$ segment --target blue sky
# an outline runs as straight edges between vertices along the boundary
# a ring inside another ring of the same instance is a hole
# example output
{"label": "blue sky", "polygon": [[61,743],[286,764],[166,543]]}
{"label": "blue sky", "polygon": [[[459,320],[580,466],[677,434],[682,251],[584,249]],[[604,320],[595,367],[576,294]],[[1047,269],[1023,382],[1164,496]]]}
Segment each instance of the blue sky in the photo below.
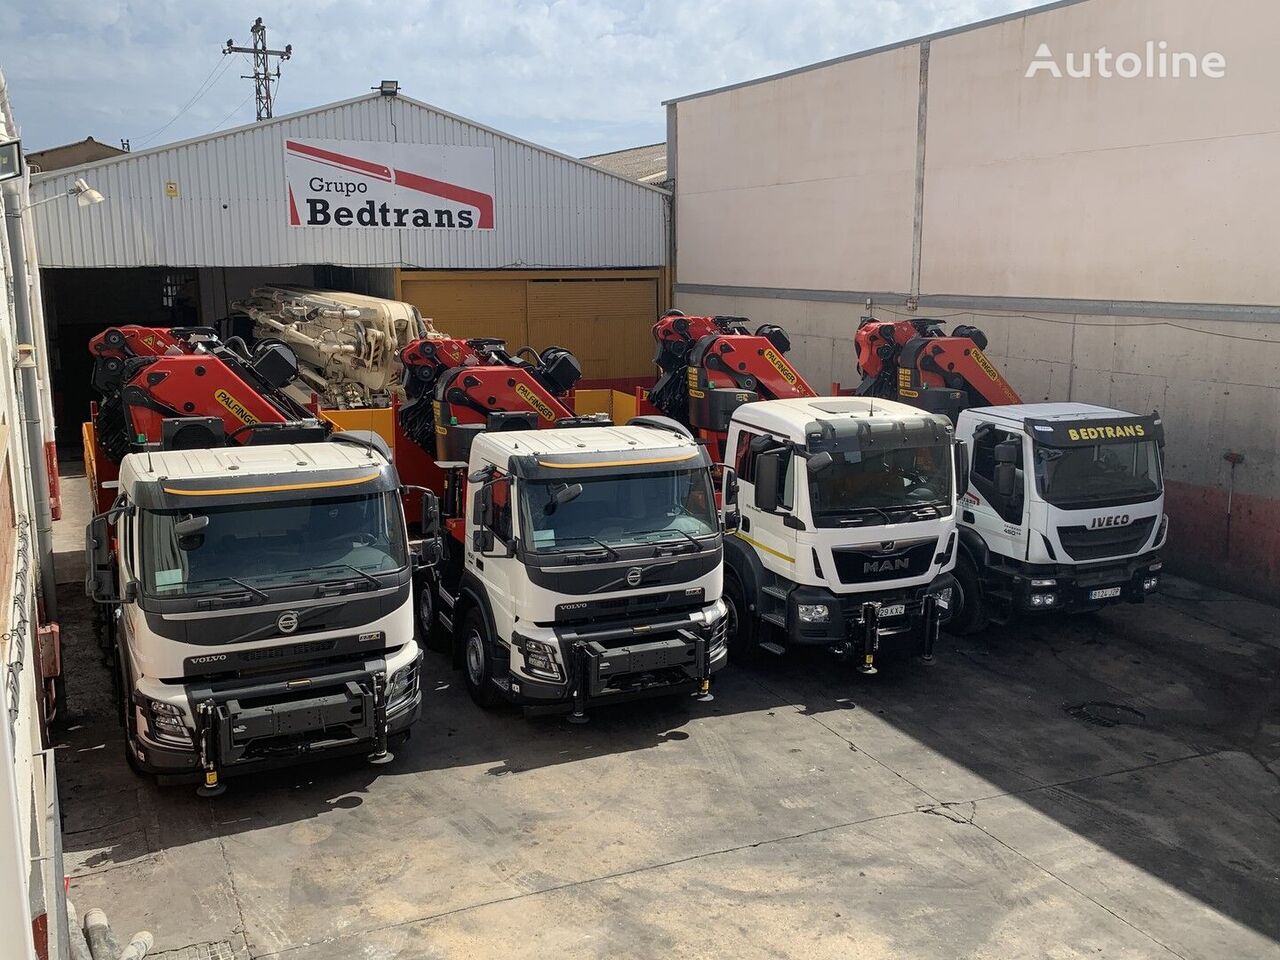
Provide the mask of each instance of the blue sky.
{"label": "blue sky", "polygon": [[535,142],[580,156],[664,139],[662,100],[1034,6],[1034,0],[566,0],[551,3],[508,0],[448,0],[400,3],[335,0],[236,3],[229,0],[42,0],[0,0],[5,34],[0,56],[27,150],[93,137],[110,144],[129,137],[137,150],[250,122],[254,108],[245,59],[219,53],[227,38],[246,46],[253,17],[264,15],[272,48],[292,43],[296,55],[284,65],[276,115],[359,95],[383,78],[398,78],[405,94]]}

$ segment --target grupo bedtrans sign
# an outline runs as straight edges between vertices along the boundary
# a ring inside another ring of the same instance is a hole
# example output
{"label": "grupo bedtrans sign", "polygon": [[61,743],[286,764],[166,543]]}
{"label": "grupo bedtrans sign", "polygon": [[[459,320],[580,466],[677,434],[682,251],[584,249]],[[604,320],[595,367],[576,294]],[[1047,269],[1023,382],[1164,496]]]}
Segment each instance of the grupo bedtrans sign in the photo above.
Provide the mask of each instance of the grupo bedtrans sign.
{"label": "grupo bedtrans sign", "polygon": [[488,230],[494,228],[494,157],[492,148],[338,140],[286,139],[285,166],[290,225],[297,227]]}

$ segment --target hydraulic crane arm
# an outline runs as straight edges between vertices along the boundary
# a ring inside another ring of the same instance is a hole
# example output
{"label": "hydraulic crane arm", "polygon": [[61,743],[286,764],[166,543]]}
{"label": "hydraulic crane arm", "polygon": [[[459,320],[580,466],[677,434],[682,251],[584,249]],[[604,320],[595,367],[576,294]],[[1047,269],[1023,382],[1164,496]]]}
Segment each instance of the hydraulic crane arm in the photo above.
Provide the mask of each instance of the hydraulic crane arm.
{"label": "hydraulic crane arm", "polygon": [[791,345],[785,330],[775,325],[763,324],[752,334],[746,326],[746,318],[721,316],[686,316],[678,311],[668,311],[654,324],[653,333],[658,347],[654,362],[663,371],[649,395],[650,402],[666,415],[698,431],[703,439],[722,443],[733,411],[739,406],[752,401],[814,397],[817,393],[785,357]]}
{"label": "hydraulic crane arm", "polygon": [[943,332],[937,321],[923,319],[889,322],[863,318],[855,337],[859,368],[864,378],[854,392],[858,395],[898,400],[931,411],[947,414],[954,421],[960,410],[970,407],[1022,403],[1019,395],[983,353],[988,341],[984,333],[976,327],[957,325],[949,335]]}

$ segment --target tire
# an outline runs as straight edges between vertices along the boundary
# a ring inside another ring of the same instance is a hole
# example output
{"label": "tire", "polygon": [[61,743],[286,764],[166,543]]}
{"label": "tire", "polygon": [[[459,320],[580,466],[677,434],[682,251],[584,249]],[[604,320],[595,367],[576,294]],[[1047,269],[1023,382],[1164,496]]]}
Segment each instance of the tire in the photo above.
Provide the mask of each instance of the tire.
{"label": "tire", "polygon": [[463,670],[467,688],[472,700],[482,708],[491,710],[499,701],[499,692],[493,681],[493,660],[487,631],[481,611],[473,607],[467,613],[463,621],[460,637]]}
{"label": "tire", "polygon": [[415,578],[414,589],[415,620],[419,637],[423,648],[448,652],[443,639],[444,632],[440,626],[436,615],[438,598],[432,580],[424,575]]}
{"label": "tire", "polygon": [[981,584],[975,568],[963,551],[958,558],[953,574],[956,582],[953,592],[953,608],[951,617],[945,627],[945,631],[958,635],[966,635],[978,632],[986,627],[989,621],[982,597]]}
{"label": "tire", "polygon": [[723,598],[728,608],[727,638],[730,658],[741,663],[749,662],[758,657],[760,650],[759,646],[760,622],[747,606],[744,590],[737,576],[725,570]]}

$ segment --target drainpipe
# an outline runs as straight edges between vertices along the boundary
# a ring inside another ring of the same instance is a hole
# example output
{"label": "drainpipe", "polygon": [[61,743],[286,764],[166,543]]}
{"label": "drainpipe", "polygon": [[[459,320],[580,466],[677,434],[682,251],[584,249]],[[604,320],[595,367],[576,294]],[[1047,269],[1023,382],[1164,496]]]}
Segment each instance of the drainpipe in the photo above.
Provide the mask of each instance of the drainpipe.
{"label": "drainpipe", "polygon": [[1234,487],[1234,481],[1236,473],[1236,467],[1246,461],[1243,455],[1233,451],[1229,451],[1223,455],[1223,459],[1230,464],[1230,474],[1228,492],[1228,498],[1226,510],[1225,550],[1227,562],[1230,562],[1231,548],[1232,506]]}
{"label": "drainpipe", "polygon": [[10,181],[4,184],[4,208],[13,290],[17,361],[21,391],[20,400],[22,425],[30,472],[35,511],[35,521],[40,590],[43,602],[43,621],[56,621],[56,583],[53,564],[53,539],[49,481],[44,440],[34,327],[31,309],[31,289],[27,266],[22,214],[22,194],[16,182]]}

